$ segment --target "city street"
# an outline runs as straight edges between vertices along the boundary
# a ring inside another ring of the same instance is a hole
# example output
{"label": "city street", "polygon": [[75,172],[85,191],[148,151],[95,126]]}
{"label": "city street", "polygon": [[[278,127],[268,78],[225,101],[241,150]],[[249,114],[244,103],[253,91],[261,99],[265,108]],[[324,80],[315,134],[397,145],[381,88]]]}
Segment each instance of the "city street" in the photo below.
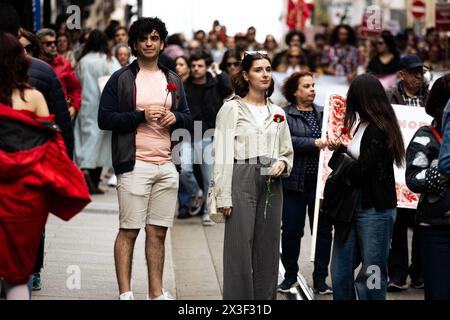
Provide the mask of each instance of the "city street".
{"label": "city street", "polygon": [[[75,299],[115,300],[118,296],[118,291],[115,274],[113,252],[114,241],[118,224],[118,207],[115,189],[110,187],[104,195],[96,195],[92,197],[93,201],[84,211],[67,223],[51,215],[46,226],[46,248],[44,266],[42,273],[42,290],[33,292],[33,300],[50,299],[64,300]],[[166,258],[164,274],[164,288],[181,300],[205,300],[222,298],[222,252],[224,225],[220,224],[210,227],[202,227],[200,215],[184,220],[175,219],[174,226],[170,231],[166,240]],[[133,267],[133,288],[136,299],[142,300],[146,298],[147,286],[146,266],[144,252],[144,233],[140,233],[136,244]],[[305,232],[300,260],[301,272],[311,287],[313,265],[309,260],[310,244],[311,238],[309,233]],[[423,291],[410,288],[402,293],[388,294],[387,300],[423,300]],[[315,295],[316,300],[331,300],[331,295],[323,296]],[[77,271],[80,271],[79,289],[75,278]],[[293,299],[288,295],[279,295],[278,299]],[[329,277],[327,282],[331,284]]]}

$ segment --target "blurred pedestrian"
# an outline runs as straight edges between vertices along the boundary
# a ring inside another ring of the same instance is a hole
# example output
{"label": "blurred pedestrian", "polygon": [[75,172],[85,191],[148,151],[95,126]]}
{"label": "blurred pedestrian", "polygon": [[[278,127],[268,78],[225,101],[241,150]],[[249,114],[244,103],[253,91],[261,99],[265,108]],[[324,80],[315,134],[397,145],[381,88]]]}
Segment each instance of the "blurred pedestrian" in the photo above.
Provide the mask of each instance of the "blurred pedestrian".
{"label": "blurred pedestrian", "polygon": [[72,68],[76,68],[76,60],[75,55],[71,49],[70,46],[70,40],[68,35],[66,34],[59,34],[57,37],[57,50],[59,54],[67,59],[70,63]]}
{"label": "blurred pedestrian", "polygon": [[98,30],[94,30],[90,34],[77,65],[76,72],[82,85],[82,106],[76,119],[74,131],[75,135],[75,161],[79,167],[83,169],[91,194],[101,194],[105,192],[99,187],[103,167],[111,167],[111,150],[110,146],[111,138],[111,133],[106,131],[100,130],[97,123],[98,111],[101,92],[100,83],[103,77],[108,76],[120,68],[118,61],[112,56],[108,47],[106,34]]}
{"label": "blurred pedestrian", "polygon": [[129,65],[131,56],[131,50],[127,43],[125,44],[121,43],[123,44],[118,44],[115,48],[115,56],[118,61],[122,67]]}
{"label": "blurred pedestrian", "polygon": [[28,84],[28,72],[31,62],[17,38],[11,34],[0,31],[0,108],[1,127],[0,132],[2,139],[0,150],[0,197],[2,201],[2,209],[0,213],[0,253],[0,288],[5,287],[7,300],[30,300],[30,294],[27,284],[34,270],[42,231],[46,223],[49,211],[65,220],[69,220],[86,206],[90,201],[85,182],[80,171],[68,157],[65,151],[63,140],[55,128],[53,117],[49,115],[49,111],[43,95]]}
{"label": "blurred pedestrian", "polygon": [[61,83],[66,99],[71,119],[73,121],[80,110],[81,106],[81,91],[82,89],[77,77],[69,61],[57,52],[56,42],[56,33],[51,29],[41,29],[36,34],[40,41],[42,54],[41,58],[45,61],[52,67]]}
{"label": "blurred pedestrian", "polygon": [[181,79],[184,82],[189,78],[190,74],[190,61],[184,56],[180,56],[175,59],[176,68],[176,72],[177,74]]}
{"label": "blurred pedestrian", "polygon": [[228,74],[230,78],[235,76],[238,75],[238,74],[240,70],[241,56],[239,52],[235,50],[227,50],[225,53],[221,63],[219,64],[220,69]]}

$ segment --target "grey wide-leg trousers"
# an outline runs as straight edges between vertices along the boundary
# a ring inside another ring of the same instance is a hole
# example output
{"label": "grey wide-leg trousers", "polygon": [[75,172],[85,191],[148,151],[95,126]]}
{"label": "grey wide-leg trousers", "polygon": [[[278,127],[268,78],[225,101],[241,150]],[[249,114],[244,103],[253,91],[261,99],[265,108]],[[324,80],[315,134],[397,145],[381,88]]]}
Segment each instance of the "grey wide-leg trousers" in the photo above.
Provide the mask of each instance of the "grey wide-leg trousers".
{"label": "grey wide-leg trousers", "polygon": [[226,221],[225,226],[223,265],[224,269],[223,294],[223,300],[263,300],[276,299],[276,292],[278,277],[281,218],[283,197],[282,193],[281,178],[272,179],[270,201],[264,218],[264,210],[267,188],[266,184],[267,176],[261,174],[262,165],[259,160],[257,164],[241,163],[234,163],[232,186],[232,193],[233,211]]}

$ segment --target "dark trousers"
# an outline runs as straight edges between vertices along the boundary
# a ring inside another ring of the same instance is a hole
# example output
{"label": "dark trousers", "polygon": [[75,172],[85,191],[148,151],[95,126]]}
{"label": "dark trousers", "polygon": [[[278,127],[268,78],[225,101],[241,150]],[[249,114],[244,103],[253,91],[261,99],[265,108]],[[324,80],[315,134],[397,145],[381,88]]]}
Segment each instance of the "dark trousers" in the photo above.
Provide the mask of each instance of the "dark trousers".
{"label": "dark trousers", "polygon": [[[414,223],[415,209],[397,208],[397,215],[394,227],[389,257],[388,269],[389,275],[389,279],[395,281],[405,284],[409,273],[412,281],[422,278],[422,260],[420,250],[420,230]],[[409,265],[408,234],[408,226],[414,226],[411,253],[411,265]]]}
{"label": "dark trousers", "polygon": [[[295,280],[299,269],[298,265],[298,261],[300,253],[301,239],[304,234],[304,228],[306,216],[306,211],[308,211],[311,231],[312,229],[314,216],[315,192],[299,192],[283,190],[283,197],[284,201],[283,205],[282,222],[282,253],[281,257],[283,265],[286,271],[285,275],[285,279]],[[332,227],[326,215],[319,215],[315,258],[314,265],[313,280],[314,284],[324,282],[328,274],[328,266],[330,261],[332,238]]]}
{"label": "dark trousers", "polygon": [[223,300],[269,300],[276,299],[276,293],[278,274],[281,218],[283,197],[281,183],[281,178],[274,178],[271,184],[269,202],[266,213],[264,215],[267,192],[267,176],[262,175],[261,169],[264,167],[259,161],[258,164],[243,164],[235,163],[233,168],[232,189],[232,201],[233,209],[231,215],[226,218],[224,237],[223,266]]}
{"label": "dark trousers", "polygon": [[37,257],[35,265],[35,269],[34,272],[36,273],[40,273],[42,268],[43,268],[44,258],[45,237],[45,228],[42,232],[39,246],[38,251]]}
{"label": "dark trousers", "polygon": [[425,289],[425,300],[450,300],[450,226],[444,226],[442,227],[420,227],[420,242],[423,261],[423,269]]}

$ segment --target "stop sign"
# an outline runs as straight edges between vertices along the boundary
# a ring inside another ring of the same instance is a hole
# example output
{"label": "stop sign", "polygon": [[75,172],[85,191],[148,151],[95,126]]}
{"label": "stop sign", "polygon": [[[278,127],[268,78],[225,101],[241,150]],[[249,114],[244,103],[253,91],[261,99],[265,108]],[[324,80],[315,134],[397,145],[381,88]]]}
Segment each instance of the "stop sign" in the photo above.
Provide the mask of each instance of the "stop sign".
{"label": "stop sign", "polygon": [[424,1],[419,0],[415,0],[412,4],[412,15],[416,18],[418,19],[424,17],[426,13],[426,6]]}

